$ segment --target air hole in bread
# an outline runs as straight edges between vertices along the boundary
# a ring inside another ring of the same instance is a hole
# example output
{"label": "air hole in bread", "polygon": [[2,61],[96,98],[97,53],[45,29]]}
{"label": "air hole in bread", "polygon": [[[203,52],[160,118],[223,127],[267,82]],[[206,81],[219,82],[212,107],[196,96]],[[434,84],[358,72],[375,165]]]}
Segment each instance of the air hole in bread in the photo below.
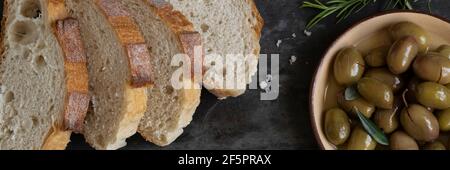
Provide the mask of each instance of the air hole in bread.
{"label": "air hole in bread", "polygon": [[174,92],[174,88],[171,86],[168,86],[164,87],[164,93],[168,95],[172,95]]}
{"label": "air hole in bread", "polygon": [[35,19],[36,18],[40,18],[42,16],[41,13],[42,10],[41,9],[40,1],[34,0],[28,0],[23,3],[22,2],[21,10],[21,14],[22,16]]}
{"label": "air hole in bread", "polygon": [[227,72],[227,68],[225,66],[223,69],[223,77],[226,78]]}
{"label": "air hole in bread", "polygon": [[32,122],[32,126],[34,127],[38,127],[40,123],[39,118],[38,120],[37,116],[32,116],[31,118]]}
{"label": "air hole in bread", "polygon": [[43,50],[46,46],[46,45],[44,41],[42,41],[38,43],[36,47],[38,50]]}
{"label": "air hole in bread", "polygon": [[5,133],[5,136],[11,136],[13,134],[13,130],[9,129],[7,129]]}
{"label": "air hole in bread", "polygon": [[102,135],[98,135],[96,138],[96,141],[99,143],[97,144],[104,145],[105,145],[104,139]]}
{"label": "air hole in bread", "polygon": [[51,113],[54,109],[54,105],[52,105],[49,107],[49,111],[47,112]]}
{"label": "air hole in bread", "polygon": [[13,101],[14,99],[14,93],[10,91],[8,91],[8,93],[7,91],[4,97],[5,104],[6,103],[8,103]]}
{"label": "air hole in bread", "polygon": [[27,50],[24,50],[22,56],[23,60],[28,61],[30,58],[31,51],[29,49],[25,49]]}
{"label": "air hole in bread", "polygon": [[171,123],[168,123],[173,121],[173,118],[171,117],[169,118],[165,121],[167,123],[165,124],[169,124]]}
{"label": "air hole in bread", "polygon": [[27,45],[36,42],[36,41],[38,37],[37,28],[36,24],[30,21],[17,21],[13,26],[11,30],[11,36],[13,41],[20,44],[25,45]]}
{"label": "air hole in bread", "polygon": [[206,24],[202,24],[201,26],[202,32],[206,33],[209,29],[209,26]]}
{"label": "air hole in bread", "polygon": [[184,80],[183,76],[184,77],[185,76],[181,75],[179,77],[179,82],[183,82]]}
{"label": "air hole in bread", "polygon": [[38,56],[36,56],[34,60],[34,63],[37,68],[42,68],[46,66],[47,64],[44,56],[40,55]]}

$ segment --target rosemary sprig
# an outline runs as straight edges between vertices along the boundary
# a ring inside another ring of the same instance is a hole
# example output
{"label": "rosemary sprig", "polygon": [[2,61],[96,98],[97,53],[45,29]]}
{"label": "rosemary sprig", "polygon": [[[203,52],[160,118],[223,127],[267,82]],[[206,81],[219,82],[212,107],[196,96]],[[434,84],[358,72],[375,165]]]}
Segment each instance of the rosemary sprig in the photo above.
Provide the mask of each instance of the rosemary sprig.
{"label": "rosemary sprig", "polygon": [[[308,1],[304,1],[301,8],[311,8],[320,10],[321,12],[308,22],[306,29],[309,30],[324,19],[332,14],[336,14],[339,22],[349,17],[350,15],[358,12],[368,5],[377,2],[377,0],[329,0],[325,3],[323,3],[318,0],[313,0],[312,2]],[[413,9],[410,0],[389,0],[386,7],[389,8]]]}
{"label": "rosemary sprig", "polygon": [[393,8],[400,7],[402,9],[407,9],[412,10],[413,8],[410,2],[408,1],[410,0],[389,0],[388,4],[387,4],[386,8]]}

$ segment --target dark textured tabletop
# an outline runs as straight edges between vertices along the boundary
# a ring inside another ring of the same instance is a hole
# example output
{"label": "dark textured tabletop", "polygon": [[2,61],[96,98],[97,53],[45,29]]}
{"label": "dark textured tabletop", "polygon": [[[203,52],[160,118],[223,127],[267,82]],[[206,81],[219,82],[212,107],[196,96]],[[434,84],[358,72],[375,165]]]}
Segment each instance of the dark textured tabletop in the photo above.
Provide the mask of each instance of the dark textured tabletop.
{"label": "dark textured tabletop", "polygon": [[[272,101],[259,101],[261,90],[250,90],[242,97],[220,101],[206,91],[202,92],[202,102],[196,113],[192,122],[185,130],[184,134],[169,147],[161,148],[146,142],[138,135],[127,140],[128,144],[124,149],[252,149],[318,149],[310,124],[309,109],[309,91],[313,74],[324,52],[336,38],[354,23],[376,13],[385,10],[383,4],[371,5],[360,12],[339,23],[332,17],[317,25],[312,31],[312,35],[308,37],[304,35],[305,24],[317,11],[309,9],[300,9],[301,0],[256,0],[258,8],[265,21],[261,42],[262,48],[260,53],[269,54],[280,54],[280,90],[279,99]],[[432,0],[432,13],[450,19],[450,0]],[[80,135],[73,135],[68,149],[91,149]],[[427,0],[420,0],[419,4],[415,4],[414,9],[428,13]],[[291,56],[296,56],[297,61],[291,65],[290,60]]]}

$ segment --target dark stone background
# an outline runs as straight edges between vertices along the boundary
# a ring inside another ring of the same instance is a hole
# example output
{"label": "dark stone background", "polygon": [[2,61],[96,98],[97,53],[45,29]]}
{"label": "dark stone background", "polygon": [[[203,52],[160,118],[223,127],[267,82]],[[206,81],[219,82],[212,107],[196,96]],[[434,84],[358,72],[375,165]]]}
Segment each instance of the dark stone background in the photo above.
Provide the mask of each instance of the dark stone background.
{"label": "dark stone background", "polygon": [[[315,27],[312,31],[312,36],[308,37],[303,34],[306,22],[318,12],[310,9],[300,9],[299,7],[303,1],[299,0],[256,0],[259,9],[265,21],[261,42],[262,46],[261,53],[270,54],[280,54],[280,94],[278,99],[274,101],[259,101],[261,90],[251,90],[241,97],[222,101],[218,101],[215,97],[204,91],[202,98],[202,102],[195,115],[192,124],[185,129],[185,133],[169,147],[161,148],[144,141],[138,134],[128,140],[128,146],[122,149],[247,149],[273,149],[277,150],[288,149],[318,149],[310,124],[309,113],[309,89],[313,74],[322,54],[336,38],[354,23],[386,9],[384,7],[385,0],[378,0],[381,2],[365,8],[357,14],[340,23],[336,23],[336,19],[330,17]],[[432,0],[432,13],[450,19],[450,1],[444,0]],[[91,149],[80,135],[73,135],[68,149]],[[426,0],[421,0],[413,6],[419,11],[428,12]],[[291,65],[289,61],[291,56],[297,56],[297,62]],[[278,40],[283,40],[280,46],[276,46]],[[291,35],[295,33],[296,39]]]}

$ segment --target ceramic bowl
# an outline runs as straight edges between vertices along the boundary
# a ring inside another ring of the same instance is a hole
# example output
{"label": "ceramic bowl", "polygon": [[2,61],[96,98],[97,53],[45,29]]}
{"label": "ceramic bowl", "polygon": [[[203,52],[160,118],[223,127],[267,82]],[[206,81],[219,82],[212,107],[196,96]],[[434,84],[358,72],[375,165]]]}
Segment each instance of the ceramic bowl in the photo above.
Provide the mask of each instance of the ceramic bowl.
{"label": "ceramic bowl", "polygon": [[429,33],[435,36],[440,40],[432,42],[432,47],[440,44],[438,43],[450,43],[450,24],[448,20],[428,14],[408,11],[394,11],[376,15],[362,21],[353,26],[337,39],[325,53],[315,75],[311,86],[310,103],[310,111],[312,124],[316,139],[321,148],[327,150],[333,150],[337,148],[328,142],[324,134],[323,125],[324,114],[326,110],[325,101],[325,95],[328,88],[329,76],[333,76],[330,71],[332,68],[334,58],[336,54],[340,49],[351,46],[355,46],[381,30],[395,23],[405,21],[409,21],[419,25],[425,29]]}

